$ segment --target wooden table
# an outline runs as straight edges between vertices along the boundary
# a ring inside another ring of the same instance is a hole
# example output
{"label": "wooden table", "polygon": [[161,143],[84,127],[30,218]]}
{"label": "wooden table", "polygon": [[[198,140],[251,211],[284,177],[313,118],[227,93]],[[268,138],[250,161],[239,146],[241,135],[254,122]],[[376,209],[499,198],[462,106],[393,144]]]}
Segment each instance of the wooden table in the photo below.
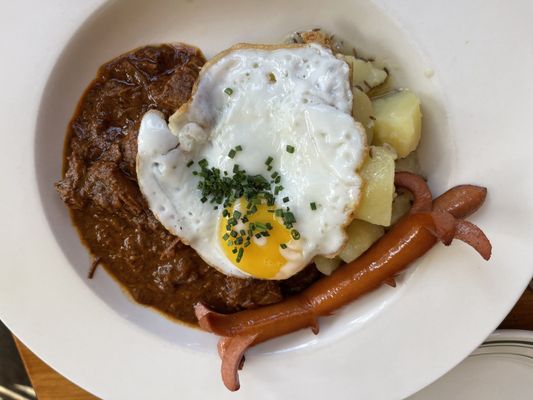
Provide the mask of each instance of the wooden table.
{"label": "wooden table", "polygon": [[[19,341],[15,338],[16,343],[29,376],[39,400],[93,400],[97,398],[80,388],[63,377],[47,365],[36,356]],[[499,327],[502,329],[516,329],[533,330],[533,290],[528,289],[524,293],[516,305]]]}

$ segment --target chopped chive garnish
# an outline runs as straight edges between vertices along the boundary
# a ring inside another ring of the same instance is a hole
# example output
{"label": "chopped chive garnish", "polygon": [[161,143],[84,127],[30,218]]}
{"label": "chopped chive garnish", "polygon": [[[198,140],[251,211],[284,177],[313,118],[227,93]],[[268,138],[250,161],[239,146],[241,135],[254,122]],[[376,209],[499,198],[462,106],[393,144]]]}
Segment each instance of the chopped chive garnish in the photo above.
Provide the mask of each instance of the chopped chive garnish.
{"label": "chopped chive garnish", "polygon": [[206,197],[202,197],[201,200],[202,203],[205,203],[208,199]]}
{"label": "chopped chive garnish", "polygon": [[240,262],[242,258],[243,254],[243,248],[241,248],[243,247],[239,248],[237,258],[236,257],[236,262]]}
{"label": "chopped chive garnish", "polygon": [[286,249],[287,247],[288,246],[284,243],[280,244],[280,246],[282,249]]}
{"label": "chopped chive garnish", "polygon": [[224,90],[224,94],[225,93],[229,96],[231,96],[233,93],[233,89],[232,89],[228,87],[229,88],[225,88]]}
{"label": "chopped chive garnish", "polygon": [[[251,240],[254,236],[258,239],[271,236],[269,231],[273,230],[273,224],[266,222],[249,222],[250,215],[258,212],[258,208],[266,206],[266,211],[272,213],[281,218],[286,229],[290,231],[293,239],[299,238],[300,234],[293,227],[296,220],[289,207],[276,208],[275,204],[280,200],[276,196],[285,189],[281,184],[281,176],[273,167],[274,158],[270,155],[264,162],[270,175],[250,175],[237,164],[233,164],[233,172],[211,167],[205,158],[197,162],[192,160],[187,161],[187,166],[198,165],[197,169],[191,172],[199,177],[197,187],[201,192],[201,201],[211,203],[215,210],[221,207],[222,215],[226,220],[225,225],[226,230],[222,237],[224,241],[232,250],[234,254],[240,252],[239,261],[242,257],[244,248],[251,245]],[[238,145],[228,151],[228,157],[234,158],[239,151],[243,151],[243,146]],[[235,201],[243,201],[241,210],[234,210]],[[235,227],[241,222],[248,226],[239,230]],[[295,147],[287,145],[287,152],[293,152]],[[283,197],[283,203],[289,202],[289,197]],[[316,209],[316,203],[310,203],[311,209]]]}
{"label": "chopped chive garnish", "polygon": [[233,254],[236,254],[238,250],[236,249],[238,248],[234,248],[232,251]]}
{"label": "chopped chive garnish", "polygon": [[293,213],[289,211],[287,211],[283,213],[283,218],[285,223],[292,223],[296,222],[296,220]]}
{"label": "chopped chive garnish", "polygon": [[311,202],[310,205],[311,210],[316,210],[317,208],[316,204],[315,202]]}
{"label": "chopped chive garnish", "polygon": [[287,144],[286,149],[287,152],[292,154],[293,152],[294,154],[295,148],[293,146],[289,145],[288,146]]}

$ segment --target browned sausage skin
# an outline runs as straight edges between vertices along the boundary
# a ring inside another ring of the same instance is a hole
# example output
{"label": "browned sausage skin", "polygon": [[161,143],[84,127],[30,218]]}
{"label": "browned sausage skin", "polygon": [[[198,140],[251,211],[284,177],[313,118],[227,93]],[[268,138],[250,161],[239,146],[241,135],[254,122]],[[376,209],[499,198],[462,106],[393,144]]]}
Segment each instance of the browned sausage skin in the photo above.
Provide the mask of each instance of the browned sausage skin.
{"label": "browned sausage skin", "polygon": [[360,257],[352,262],[338,268],[332,275],[324,277],[300,294],[277,304],[227,315],[213,312],[202,304],[196,304],[195,311],[201,328],[221,336],[219,351],[222,361],[221,369],[223,381],[228,389],[234,391],[239,389],[238,369],[242,366],[244,352],[249,347],[276,337],[309,327],[317,334],[319,329],[317,317],[330,315],[337,309],[349,303],[362,295],[375,289],[385,282],[391,283],[391,278],[425,253],[440,240],[447,245],[456,237],[475,248],[483,258],[489,259],[491,254],[491,244],[481,230],[472,223],[458,219],[468,216],[481,206],[486,196],[486,188],[469,185],[462,185],[451,189],[433,201],[428,187],[424,180],[416,175],[404,172],[396,173],[395,184],[413,192],[414,202],[410,212],[393,226],[390,231]]}

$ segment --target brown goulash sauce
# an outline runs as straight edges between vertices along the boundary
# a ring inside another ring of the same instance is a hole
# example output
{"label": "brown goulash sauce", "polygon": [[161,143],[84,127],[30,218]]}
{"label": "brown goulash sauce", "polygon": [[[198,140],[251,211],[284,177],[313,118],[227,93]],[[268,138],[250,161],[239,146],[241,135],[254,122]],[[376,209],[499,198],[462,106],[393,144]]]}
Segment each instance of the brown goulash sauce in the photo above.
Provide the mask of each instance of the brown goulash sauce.
{"label": "brown goulash sauce", "polygon": [[72,219],[83,240],[95,257],[129,292],[137,302],[154,307],[175,318],[190,323],[196,323],[192,305],[202,302],[220,312],[231,312],[278,302],[284,298],[300,291],[320,277],[313,265],[287,281],[267,281],[227,277],[206,264],[190,247],[182,244],[159,223],[149,209],[138,187],[135,170],[138,129],[142,115],[149,109],[158,109],[168,117],[189,98],[194,83],[205,60],[201,52],[194,47],[179,44],[143,47],[123,55],[100,67],[96,78],[86,90],[69,125],[65,147],[64,177],[56,186],[61,197],[71,210]]}

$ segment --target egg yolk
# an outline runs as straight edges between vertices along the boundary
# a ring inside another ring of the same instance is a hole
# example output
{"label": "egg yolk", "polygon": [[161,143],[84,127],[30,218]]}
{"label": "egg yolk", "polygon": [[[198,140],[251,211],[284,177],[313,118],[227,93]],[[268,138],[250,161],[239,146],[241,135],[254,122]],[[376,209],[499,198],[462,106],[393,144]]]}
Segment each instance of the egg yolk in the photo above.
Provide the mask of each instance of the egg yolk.
{"label": "egg yolk", "polygon": [[[246,214],[245,201],[237,201],[232,208],[228,208],[226,213],[219,219],[218,236],[220,245],[228,259],[239,269],[257,278],[270,279],[274,278],[283,266],[287,263],[287,259],[282,255],[283,248],[291,241],[291,233],[275,215],[273,208],[263,204],[256,205],[257,211],[252,214]],[[240,218],[234,218],[236,210]],[[267,236],[263,236],[260,232],[267,232]]]}

